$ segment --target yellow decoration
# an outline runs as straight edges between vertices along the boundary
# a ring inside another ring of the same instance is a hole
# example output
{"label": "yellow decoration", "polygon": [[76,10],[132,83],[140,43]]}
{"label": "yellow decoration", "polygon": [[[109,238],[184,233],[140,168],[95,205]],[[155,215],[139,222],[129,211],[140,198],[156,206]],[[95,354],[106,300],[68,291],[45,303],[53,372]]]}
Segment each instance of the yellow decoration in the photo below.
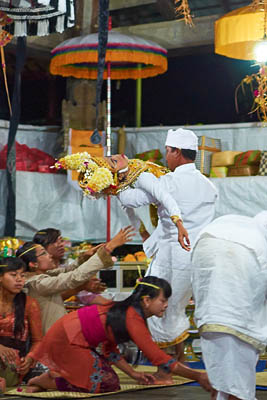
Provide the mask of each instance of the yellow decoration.
{"label": "yellow decoration", "polygon": [[190,8],[188,4],[188,0],[175,0],[175,4],[180,3],[175,9],[176,13],[183,16],[186,24],[192,27],[193,26],[194,26],[192,19]]}
{"label": "yellow decoration", "polygon": [[236,59],[249,60],[254,60],[254,48],[257,43],[263,39],[266,32],[264,32],[264,20],[265,16],[264,7],[258,4],[254,6],[252,4],[245,7],[239,8],[226,14],[215,22],[215,53]]}
{"label": "yellow decoration", "polygon": [[252,94],[254,98],[253,104],[250,113],[257,113],[258,119],[266,123],[267,121],[267,67],[265,66],[261,66],[258,72],[249,76],[246,76],[241,82],[236,89],[235,99],[237,111],[238,111],[238,106],[237,97],[240,90],[244,95],[245,91],[245,85],[247,85]]}
{"label": "yellow decoration", "polygon": [[13,250],[15,251],[24,243],[21,240],[13,237],[7,237],[0,239],[0,251],[3,251],[5,247],[9,247],[8,248]]}

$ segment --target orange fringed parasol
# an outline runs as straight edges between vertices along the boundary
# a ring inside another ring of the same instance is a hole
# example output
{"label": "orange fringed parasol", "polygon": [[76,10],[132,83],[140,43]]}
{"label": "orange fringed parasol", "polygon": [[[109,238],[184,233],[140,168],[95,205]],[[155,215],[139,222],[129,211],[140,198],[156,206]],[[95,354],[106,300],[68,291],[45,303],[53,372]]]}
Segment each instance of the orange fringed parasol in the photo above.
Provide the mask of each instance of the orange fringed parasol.
{"label": "orange fringed parasol", "polygon": [[[108,34],[108,40],[106,52],[106,63],[111,63],[111,79],[135,79],[151,77],[164,73],[167,69],[167,51],[156,43],[136,36],[125,35],[111,30]],[[76,37],[65,41],[52,50],[52,57],[50,65],[50,72],[55,75],[68,76],[85,79],[97,79],[98,45],[98,33]],[[107,69],[106,67],[103,76],[107,80]]]}

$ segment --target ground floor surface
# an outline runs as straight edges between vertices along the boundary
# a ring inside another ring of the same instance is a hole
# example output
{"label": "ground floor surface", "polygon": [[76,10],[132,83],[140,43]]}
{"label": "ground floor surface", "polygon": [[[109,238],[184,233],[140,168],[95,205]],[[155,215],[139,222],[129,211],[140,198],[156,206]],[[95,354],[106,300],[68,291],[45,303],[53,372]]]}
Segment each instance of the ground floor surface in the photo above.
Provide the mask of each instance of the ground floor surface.
{"label": "ground floor surface", "polygon": [[[194,386],[182,385],[183,386],[163,387],[165,388],[151,389],[141,390],[133,392],[126,392],[114,395],[109,395],[102,398],[104,399],[109,400],[141,400],[145,399],[148,400],[184,400],[210,400],[210,395],[198,386]],[[0,399],[7,400],[22,400],[30,399],[35,400],[38,398],[32,397],[8,396],[0,395]],[[256,400],[267,400],[267,391],[258,390],[256,394]],[[92,398],[99,399],[103,397],[98,396]]]}

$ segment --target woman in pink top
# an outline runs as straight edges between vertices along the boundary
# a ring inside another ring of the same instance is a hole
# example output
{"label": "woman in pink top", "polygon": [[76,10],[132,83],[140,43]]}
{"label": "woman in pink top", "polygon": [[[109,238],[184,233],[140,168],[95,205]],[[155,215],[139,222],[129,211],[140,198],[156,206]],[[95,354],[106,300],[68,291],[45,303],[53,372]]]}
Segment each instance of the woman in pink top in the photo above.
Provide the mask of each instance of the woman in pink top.
{"label": "woman in pink top", "polygon": [[[30,356],[39,361],[48,367],[50,371],[30,380],[28,391],[39,391],[45,389],[55,389],[63,391],[74,391],[94,393],[100,393],[120,390],[119,378],[109,364],[112,363],[139,383],[144,384],[158,384],[162,382],[156,376],[143,372],[138,372],[128,364],[119,352],[117,344],[132,340],[150,361],[154,365],[159,366],[165,370],[197,381],[208,391],[212,390],[209,382],[206,373],[190,369],[162,351],[153,341],[145,320],[153,315],[162,317],[168,305],[168,299],[171,294],[171,288],[167,281],[153,276],[149,276],[137,281],[137,285],[131,296],[120,302],[112,302],[108,305],[95,305],[82,308],[63,317],[54,324],[47,333],[40,345]],[[100,355],[96,349],[102,343],[102,354]]]}

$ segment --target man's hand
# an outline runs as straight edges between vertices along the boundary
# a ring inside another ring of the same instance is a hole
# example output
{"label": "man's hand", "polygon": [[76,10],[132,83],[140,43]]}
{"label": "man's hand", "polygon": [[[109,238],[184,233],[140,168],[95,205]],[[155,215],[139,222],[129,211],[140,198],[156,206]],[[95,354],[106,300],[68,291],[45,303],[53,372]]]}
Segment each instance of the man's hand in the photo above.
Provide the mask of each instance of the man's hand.
{"label": "man's hand", "polygon": [[180,243],[181,247],[187,251],[189,251],[191,250],[189,237],[187,231],[183,225],[182,221],[180,220],[178,220],[176,224],[176,225],[178,229],[178,242]]}

